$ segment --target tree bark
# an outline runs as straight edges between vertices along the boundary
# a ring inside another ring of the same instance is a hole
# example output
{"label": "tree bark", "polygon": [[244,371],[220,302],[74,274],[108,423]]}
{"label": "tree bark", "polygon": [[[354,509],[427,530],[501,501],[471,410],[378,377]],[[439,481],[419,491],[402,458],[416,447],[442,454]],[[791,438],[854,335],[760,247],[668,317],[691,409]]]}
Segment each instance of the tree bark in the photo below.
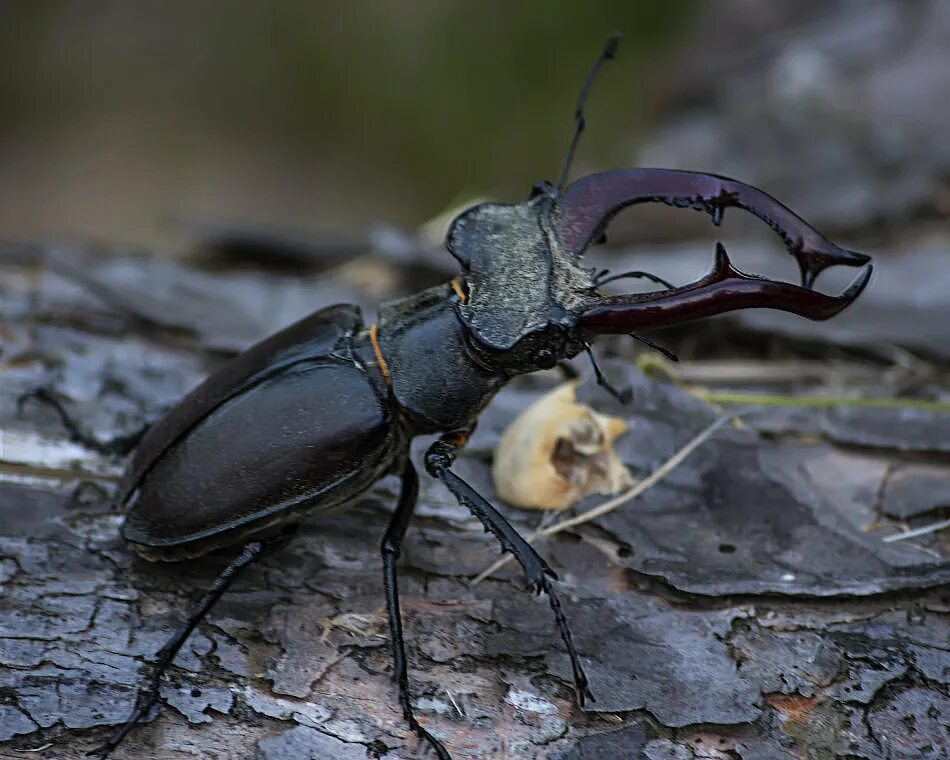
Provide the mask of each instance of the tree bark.
{"label": "tree bark", "polygon": [[[561,577],[559,587],[596,699],[585,711],[574,704],[568,663],[545,602],[526,593],[513,563],[477,587],[468,580],[497,558],[497,546],[439,484],[423,476],[419,510],[408,536],[400,569],[412,692],[419,718],[456,758],[929,758],[946,756],[950,674],[947,541],[936,533],[914,541],[882,542],[902,521],[923,524],[936,518],[950,484],[945,416],[917,411],[913,423],[931,435],[909,462],[898,428],[908,424],[904,410],[798,410],[795,417],[763,406],[720,432],[644,496],[587,525],[537,544]],[[51,387],[86,431],[105,441],[157,416],[230,351],[327,302],[371,299],[328,277],[304,285],[290,277],[221,273],[213,278],[169,263],[123,256],[83,258],[82,272],[105,286],[98,295],[56,274],[41,256],[8,253],[0,262],[4,310],[0,433],[0,757],[81,758],[126,719],[148,662],[231,555],[157,565],[136,558],[116,534],[122,517],[109,500],[123,463],[74,443],[50,407],[18,396],[38,386]],[[379,543],[399,485],[387,478],[349,512],[306,520],[293,543],[248,569],[187,643],[162,690],[164,707],[154,720],[133,730],[114,758],[413,758],[424,753],[401,719],[391,668],[382,594]],[[617,451],[640,478],[671,455],[720,412],[672,384],[651,380],[618,363],[609,370],[635,393],[627,409],[590,384],[580,390],[596,408],[626,416],[631,428]],[[484,495],[498,503],[489,473],[491,452],[512,416],[557,381],[543,374],[511,384],[490,406],[457,468]],[[505,509],[517,526],[529,533],[539,516]],[[868,425],[892,435],[869,442]]]}

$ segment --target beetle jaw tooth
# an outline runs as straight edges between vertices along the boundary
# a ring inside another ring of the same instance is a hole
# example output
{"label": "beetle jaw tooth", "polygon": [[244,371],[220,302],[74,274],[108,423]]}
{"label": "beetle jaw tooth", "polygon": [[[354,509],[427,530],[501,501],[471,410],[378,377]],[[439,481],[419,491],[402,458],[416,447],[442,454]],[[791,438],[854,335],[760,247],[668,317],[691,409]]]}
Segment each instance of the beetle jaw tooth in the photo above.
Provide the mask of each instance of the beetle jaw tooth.
{"label": "beetle jaw tooth", "polygon": [[860,296],[869,283],[873,270],[871,264],[838,296],[824,295],[811,288],[749,275],[735,268],[721,243],[717,243],[713,270],[704,277],[690,284],[670,290],[623,296],[597,297],[577,317],[578,327],[596,334],[628,333],[637,329],[665,327],[741,309],[754,308],[770,308],[785,311],[816,321],[824,321],[838,314]]}

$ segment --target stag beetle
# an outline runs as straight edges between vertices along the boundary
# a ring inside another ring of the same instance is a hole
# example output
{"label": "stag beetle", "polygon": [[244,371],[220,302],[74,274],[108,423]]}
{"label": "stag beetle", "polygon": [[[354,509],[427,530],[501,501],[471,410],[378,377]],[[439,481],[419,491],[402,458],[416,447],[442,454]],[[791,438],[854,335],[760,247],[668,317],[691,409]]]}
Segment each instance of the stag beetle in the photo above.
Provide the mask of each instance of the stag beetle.
{"label": "stag beetle", "polygon": [[[401,495],[382,542],[383,582],[399,701],[406,723],[445,760],[450,754],[415,718],[410,701],[396,571],[402,541],[417,501],[418,477],[407,452],[413,436],[440,434],[423,457],[426,473],[442,482],[520,564],[530,590],[547,597],[573,669],[574,686],[581,707],[593,697],[553,583],[557,575],[492,505],[453,471],[453,463],[492,396],[513,377],[553,366],[586,350],[597,336],[673,325],[734,310],[757,307],[779,309],[814,320],[828,320],[855,300],[870,280],[870,266],[838,297],[813,291],[816,275],[831,265],[863,266],[870,257],[839,248],[774,198],[742,182],[711,174],[661,169],[629,169],[593,174],[564,187],[584,120],[586,96],[600,66],[614,56],[619,38],[612,37],[589,73],[578,98],[573,135],[557,185],[539,182],[525,201],[513,204],[487,203],[466,210],[452,222],[445,244],[462,271],[453,281],[381,306],[376,323],[366,327],[357,306],[333,305],[316,312],[247,350],[208,377],[145,433],[121,481],[114,501],[127,510],[121,534],[136,552],[149,560],[181,561],[227,547],[242,547],[174,636],[159,650],[148,685],[139,692],[131,716],[107,743],[89,753],[106,757],[158,701],[160,680],[185,640],[244,567],[283,542],[304,515],[346,507],[387,473],[401,476]],[[801,287],[752,276],[736,270],[719,244],[712,272],[692,284],[678,288],[640,271],[612,277],[584,265],[583,252],[602,238],[607,224],[622,208],[647,201],[706,211],[718,226],[726,208],[737,207],[753,214],[775,229],[801,268]],[[623,276],[649,277],[666,288],[636,295],[604,295],[601,285]]]}

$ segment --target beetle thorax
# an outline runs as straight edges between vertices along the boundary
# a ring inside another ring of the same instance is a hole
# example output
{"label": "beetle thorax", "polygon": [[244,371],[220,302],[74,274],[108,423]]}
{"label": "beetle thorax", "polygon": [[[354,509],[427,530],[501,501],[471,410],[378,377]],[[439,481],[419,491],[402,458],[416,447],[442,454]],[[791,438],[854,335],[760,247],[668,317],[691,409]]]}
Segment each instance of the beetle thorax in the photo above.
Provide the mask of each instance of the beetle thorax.
{"label": "beetle thorax", "polygon": [[582,265],[578,257],[561,251],[549,222],[553,202],[551,197],[541,195],[520,204],[483,204],[468,210],[455,220],[448,234],[447,247],[462,266],[468,291],[466,301],[458,307],[460,316],[477,344],[506,364],[525,367],[520,372],[550,366],[565,355],[576,353],[571,347],[570,333],[575,324],[574,309],[590,297],[594,287],[593,270]]}

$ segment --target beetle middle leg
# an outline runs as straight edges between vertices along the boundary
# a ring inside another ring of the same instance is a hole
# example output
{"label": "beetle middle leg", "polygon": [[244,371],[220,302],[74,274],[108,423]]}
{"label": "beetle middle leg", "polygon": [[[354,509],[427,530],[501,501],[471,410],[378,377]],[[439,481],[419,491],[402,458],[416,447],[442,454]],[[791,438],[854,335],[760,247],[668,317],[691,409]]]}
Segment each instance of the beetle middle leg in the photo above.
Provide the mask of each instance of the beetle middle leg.
{"label": "beetle middle leg", "polygon": [[162,677],[193,630],[206,615],[244,568],[256,560],[267,550],[286,542],[291,535],[292,529],[275,536],[261,539],[247,543],[238,556],[223,569],[185,622],[157,653],[148,685],[139,691],[130,717],[113,735],[106,743],[88,752],[89,755],[105,758],[115,749],[138,722],[146,717],[159,700]]}
{"label": "beetle middle leg", "polygon": [[571,662],[575,688],[580,706],[584,707],[587,701],[595,701],[589,687],[589,683],[574,646],[572,635],[558,597],[550,581],[557,579],[557,575],[507,520],[483,497],[451,470],[458,451],[467,441],[468,432],[455,432],[444,435],[429,448],[425,455],[426,470],[433,477],[443,482],[460,503],[469,509],[482,523],[486,530],[494,535],[504,550],[510,552],[521,565],[529,588],[536,594],[545,593],[555,617],[555,621]]}
{"label": "beetle middle leg", "polygon": [[419,737],[430,744],[441,760],[450,760],[450,756],[442,744],[419,724],[413,713],[409,695],[407,662],[401,620],[396,566],[401,552],[401,545],[416,504],[418,495],[418,476],[412,463],[407,459],[403,470],[401,490],[397,507],[391,519],[381,545],[384,577],[384,590],[390,629],[393,659],[393,679],[398,684],[400,702],[404,718]]}

